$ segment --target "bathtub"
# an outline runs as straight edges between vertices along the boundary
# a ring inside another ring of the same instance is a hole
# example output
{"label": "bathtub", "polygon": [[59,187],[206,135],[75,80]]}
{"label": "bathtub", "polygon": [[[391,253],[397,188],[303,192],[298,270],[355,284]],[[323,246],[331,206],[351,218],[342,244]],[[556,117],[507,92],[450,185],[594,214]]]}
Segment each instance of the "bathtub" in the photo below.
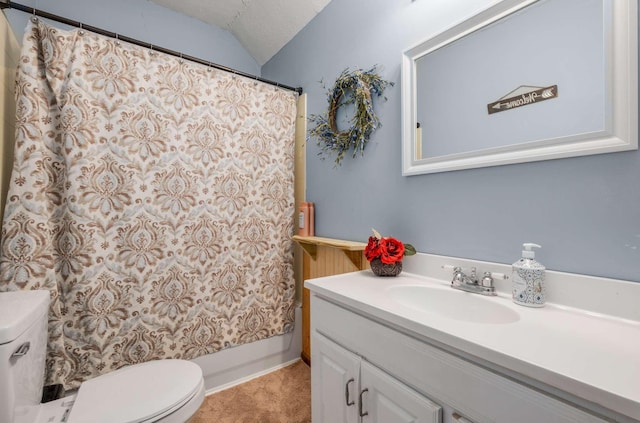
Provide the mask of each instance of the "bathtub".
{"label": "bathtub", "polygon": [[209,394],[222,390],[286,366],[295,362],[300,359],[302,344],[302,336],[301,332],[302,320],[301,304],[298,304],[295,310],[295,324],[292,332],[247,344],[229,348],[191,360],[202,368],[204,376],[206,391]]}

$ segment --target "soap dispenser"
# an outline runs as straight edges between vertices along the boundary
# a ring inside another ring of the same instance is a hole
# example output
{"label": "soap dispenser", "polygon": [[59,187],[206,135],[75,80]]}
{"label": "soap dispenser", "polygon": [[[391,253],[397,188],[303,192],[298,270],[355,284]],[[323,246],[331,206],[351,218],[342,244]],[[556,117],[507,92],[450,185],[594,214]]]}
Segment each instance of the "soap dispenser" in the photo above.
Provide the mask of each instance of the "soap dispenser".
{"label": "soap dispenser", "polygon": [[513,283],[512,296],[515,303],[520,305],[532,307],[542,307],[545,303],[545,267],[535,260],[535,252],[531,248],[541,248],[541,246],[533,243],[523,243],[522,258],[513,264],[512,269],[512,279]]}

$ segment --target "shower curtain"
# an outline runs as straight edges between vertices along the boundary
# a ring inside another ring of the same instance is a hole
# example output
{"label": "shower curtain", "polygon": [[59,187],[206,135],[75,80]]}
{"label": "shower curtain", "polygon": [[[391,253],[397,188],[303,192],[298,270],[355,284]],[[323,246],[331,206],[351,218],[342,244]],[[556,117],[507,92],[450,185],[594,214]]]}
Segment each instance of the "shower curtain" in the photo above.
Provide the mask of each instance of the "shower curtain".
{"label": "shower curtain", "polygon": [[294,320],[294,286],[292,265],[294,129],[297,94],[275,87],[80,30],[64,31],[34,20],[26,29],[16,85],[17,121],[14,165],[3,223],[0,259],[0,290],[49,289],[51,296],[46,382],[75,387],[88,378],[128,365],[155,359],[174,358],[187,359],[290,331]]}

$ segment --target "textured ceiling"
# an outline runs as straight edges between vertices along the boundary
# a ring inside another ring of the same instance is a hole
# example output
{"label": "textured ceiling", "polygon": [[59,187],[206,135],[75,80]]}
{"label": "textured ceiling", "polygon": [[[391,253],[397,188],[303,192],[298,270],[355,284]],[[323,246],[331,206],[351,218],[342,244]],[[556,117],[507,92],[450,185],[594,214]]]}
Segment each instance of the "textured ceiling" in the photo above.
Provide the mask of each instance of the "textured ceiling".
{"label": "textured ceiling", "polygon": [[287,43],[318,13],[332,0],[151,0],[155,3],[227,30],[233,34],[256,61],[262,66]]}

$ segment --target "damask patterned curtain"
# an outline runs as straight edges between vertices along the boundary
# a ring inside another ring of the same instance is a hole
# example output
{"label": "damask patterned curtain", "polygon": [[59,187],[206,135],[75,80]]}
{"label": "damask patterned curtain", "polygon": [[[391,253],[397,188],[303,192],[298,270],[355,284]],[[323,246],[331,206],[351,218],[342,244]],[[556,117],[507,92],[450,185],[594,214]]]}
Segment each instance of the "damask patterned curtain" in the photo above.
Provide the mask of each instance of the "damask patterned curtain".
{"label": "damask patterned curtain", "polygon": [[80,30],[64,31],[36,21],[26,29],[17,82],[17,124],[14,166],[2,229],[0,264],[0,290],[48,289],[52,294],[46,383],[64,383],[67,388],[78,386],[82,381],[127,365],[160,358],[191,358],[286,332],[292,328],[294,289],[292,264],[294,125],[297,94]]}

